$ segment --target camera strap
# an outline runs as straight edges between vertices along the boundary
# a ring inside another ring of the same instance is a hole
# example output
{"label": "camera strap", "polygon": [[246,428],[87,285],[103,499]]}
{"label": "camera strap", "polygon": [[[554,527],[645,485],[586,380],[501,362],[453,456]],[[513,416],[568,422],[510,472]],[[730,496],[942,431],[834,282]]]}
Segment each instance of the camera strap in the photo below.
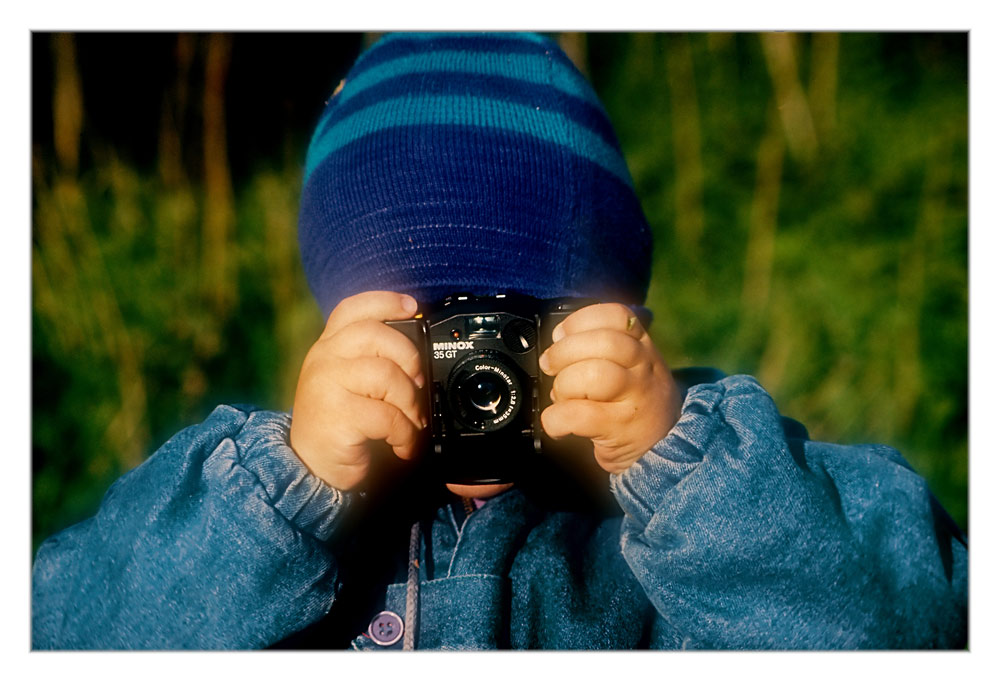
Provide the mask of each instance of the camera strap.
{"label": "camera strap", "polygon": [[403,650],[414,650],[416,646],[417,621],[419,606],[419,561],[418,557],[420,544],[420,520],[413,522],[411,527],[407,571],[407,582],[405,602]]}

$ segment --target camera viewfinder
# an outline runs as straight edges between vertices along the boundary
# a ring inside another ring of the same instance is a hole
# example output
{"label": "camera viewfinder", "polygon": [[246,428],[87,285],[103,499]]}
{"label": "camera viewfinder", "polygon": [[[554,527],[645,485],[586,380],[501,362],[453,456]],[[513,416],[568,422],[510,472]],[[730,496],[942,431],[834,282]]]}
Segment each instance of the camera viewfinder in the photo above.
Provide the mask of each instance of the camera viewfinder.
{"label": "camera viewfinder", "polygon": [[466,318],[466,330],[467,338],[471,340],[480,339],[495,339],[500,337],[500,318],[496,315],[477,315]]}

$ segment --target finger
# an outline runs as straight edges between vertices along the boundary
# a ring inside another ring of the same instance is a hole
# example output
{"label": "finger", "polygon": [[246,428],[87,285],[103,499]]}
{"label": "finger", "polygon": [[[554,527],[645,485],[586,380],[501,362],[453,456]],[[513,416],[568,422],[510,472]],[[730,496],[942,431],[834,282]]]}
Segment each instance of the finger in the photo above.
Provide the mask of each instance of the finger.
{"label": "finger", "polygon": [[552,396],[555,401],[578,400],[586,400],[604,402],[616,400],[625,393],[630,381],[629,370],[609,360],[601,359],[588,359],[568,366],[557,374],[553,383]]}
{"label": "finger", "polygon": [[411,378],[396,364],[384,358],[364,357],[342,361],[339,369],[340,385],[354,395],[388,403],[402,412],[413,424],[416,428],[423,428],[424,422],[422,397]]}
{"label": "finger", "polygon": [[626,419],[631,410],[629,406],[618,403],[604,403],[585,400],[568,400],[550,406],[543,411],[540,417],[543,429],[551,438],[560,438],[571,434],[590,439],[605,438]]}
{"label": "finger", "polygon": [[405,413],[388,402],[353,395],[349,412],[358,431],[368,440],[386,442],[400,459],[412,459],[416,453],[415,446],[419,438],[419,430]]}
{"label": "finger", "polygon": [[379,321],[408,319],[416,313],[418,305],[415,299],[409,295],[385,291],[368,291],[343,299],[335,308],[330,315],[321,338],[329,337],[347,325],[362,320],[375,320]]}
{"label": "finger", "polygon": [[599,328],[572,334],[564,337],[545,351],[540,358],[539,366],[547,374],[554,376],[570,365],[588,359],[604,359],[614,362],[623,367],[633,367],[644,358],[644,345],[633,336],[623,331],[606,328]]}
{"label": "finger", "polygon": [[334,353],[343,358],[379,357],[389,360],[398,366],[422,388],[423,383],[421,355],[415,344],[403,333],[376,320],[366,319],[354,322],[340,329],[330,338],[331,348]]}
{"label": "finger", "polygon": [[616,303],[590,305],[573,313],[554,328],[553,333],[553,342],[557,342],[565,336],[593,329],[604,328],[619,330],[632,336],[637,339],[641,338],[645,331],[634,312],[626,306]]}

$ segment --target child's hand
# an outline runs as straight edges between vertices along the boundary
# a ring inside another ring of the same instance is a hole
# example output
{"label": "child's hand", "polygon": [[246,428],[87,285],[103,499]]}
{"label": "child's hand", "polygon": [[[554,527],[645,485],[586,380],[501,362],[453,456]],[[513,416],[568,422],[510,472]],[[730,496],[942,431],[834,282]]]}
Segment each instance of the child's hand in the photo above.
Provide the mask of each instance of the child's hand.
{"label": "child's hand", "polygon": [[419,390],[424,385],[418,349],[404,334],[382,323],[386,320],[401,320],[411,318],[417,310],[416,300],[407,295],[382,291],[362,293],[343,300],[332,312],[322,335],[307,354],[301,370],[294,401],[290,438],[292,448],[311,471],[336,489],[349,490],[361,483],[368,473],[373,441],[385,441],[399,458],[410,459],[415,455],[419,434],[425,423],[425,408]]}
{"label": "child's hand", "polygon": [[553,343],[540,358],[541,370],[555,378],[552,393],[553,403],[541,415],[542,427],[553,438],[574,434],[593,440],[595,457],[602,468],[611,473],[621,473],[667,434],[679,418],[681,405],[679,392],[668,369],[649,336],[627,307],[617,304],[597,304],[575,311],[553,330]]}

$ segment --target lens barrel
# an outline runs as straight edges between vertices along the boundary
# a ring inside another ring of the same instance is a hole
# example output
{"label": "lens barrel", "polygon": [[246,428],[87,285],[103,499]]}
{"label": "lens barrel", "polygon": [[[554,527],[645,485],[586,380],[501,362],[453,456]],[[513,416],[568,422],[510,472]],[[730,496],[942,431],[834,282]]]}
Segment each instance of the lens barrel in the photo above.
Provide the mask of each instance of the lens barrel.
{"label": "lens barrel", "polygon": [[483,352],[471,354],[462,360],[452,371],[447,390],[455,418],[463,425],[474,430],[486,432],[499,430],[511,422],[520,410],[522,399],[521,383],[516,369],[498,353]]}

